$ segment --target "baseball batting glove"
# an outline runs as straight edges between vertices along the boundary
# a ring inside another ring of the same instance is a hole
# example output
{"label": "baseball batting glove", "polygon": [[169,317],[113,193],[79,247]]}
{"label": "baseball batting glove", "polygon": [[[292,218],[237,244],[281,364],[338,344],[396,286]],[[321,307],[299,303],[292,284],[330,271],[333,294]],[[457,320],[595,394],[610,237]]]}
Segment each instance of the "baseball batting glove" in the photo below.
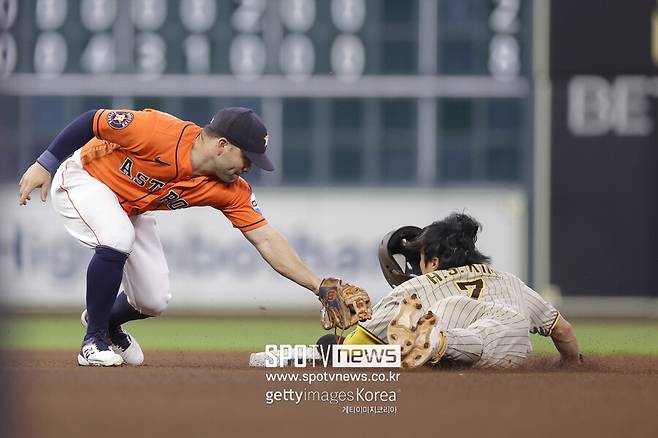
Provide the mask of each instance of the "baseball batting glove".
{"label": "baseball batting glove", "polygon": [[326,278],[322,280],[319,289],[319,299],[322,304],[321,317],[322,326],[327,330],[334,328],[339,328],[344,330],[356,324],[360,321],[365,321],[371,318],[372,312],[369,296],[365,290],[357,286],[344,282],[338,278]]}

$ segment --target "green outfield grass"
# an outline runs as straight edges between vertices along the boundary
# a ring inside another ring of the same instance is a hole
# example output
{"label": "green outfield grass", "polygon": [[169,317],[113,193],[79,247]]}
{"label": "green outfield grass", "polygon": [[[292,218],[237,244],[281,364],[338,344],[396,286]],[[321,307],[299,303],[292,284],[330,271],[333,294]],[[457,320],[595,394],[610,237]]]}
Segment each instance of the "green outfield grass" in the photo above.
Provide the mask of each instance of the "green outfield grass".
{"label": "green outfield grass", "polygon": [[[285,318],[163,317],[129,323],[125,326],[139,341],[143,348],[150,350],[189,350],[262,351],[265,344],[311,344],[324,333],[317,320],[308,318]],[[582,352],[589,353],[619,354],[624,353],[658,355],[658,321],[621,322],[617,321],[574,321]],[[2,329],[3,348],[14,349],[78,349],[84,332],[76,316],[67,316],[13,316],[5,319]],[[554,352],[551,340],[532,335],[534,351],[539,352]]]}

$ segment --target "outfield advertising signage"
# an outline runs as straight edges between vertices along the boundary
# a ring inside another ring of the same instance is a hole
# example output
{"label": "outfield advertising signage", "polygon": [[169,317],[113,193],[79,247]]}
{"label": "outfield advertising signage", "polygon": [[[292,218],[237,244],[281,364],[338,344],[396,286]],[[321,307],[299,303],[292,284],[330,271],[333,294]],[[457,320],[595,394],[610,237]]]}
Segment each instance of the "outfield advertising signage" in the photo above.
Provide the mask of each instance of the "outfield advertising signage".
{"label": "outfield advertising signage", "polygon": [[[656,193],[658,186],[658,1],[652,0],[626,2],[590,0],[577,2],[551,1],[551,35],[550,68],[552,87],[551,174],[551,267],[552,281],[567,295],[630,295],[649,296],[658,294],[652,275],[658,256],[658,207]],[[583,32],[583,23],[588,23],[588,32]]]}

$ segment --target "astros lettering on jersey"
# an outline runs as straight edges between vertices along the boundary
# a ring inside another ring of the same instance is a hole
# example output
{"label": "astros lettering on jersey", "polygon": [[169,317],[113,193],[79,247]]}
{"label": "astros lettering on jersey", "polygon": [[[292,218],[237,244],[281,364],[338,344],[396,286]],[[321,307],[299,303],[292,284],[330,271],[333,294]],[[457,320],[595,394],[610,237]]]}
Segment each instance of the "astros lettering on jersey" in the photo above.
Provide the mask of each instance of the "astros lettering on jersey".
{"label": "astros lettering on jersey", "polygon": [[202,128],[191,122],[184,121],[163,112],[151,109],[140,111],[118,110],[98,110],[94,116],[93,131],[95,137],[82,148],[80,155],[81,163],[89,174],[106,185],[115,193],[124,211],[129,215],[135,215],[154,210],[172,210],[194,206],[211,206],[222,211],[235,227],[244,232],[256,229],[267,223],[257,206],[250,186],[242,177],[230,184],[205,176],[193,177],[190,156],[191,149]]}

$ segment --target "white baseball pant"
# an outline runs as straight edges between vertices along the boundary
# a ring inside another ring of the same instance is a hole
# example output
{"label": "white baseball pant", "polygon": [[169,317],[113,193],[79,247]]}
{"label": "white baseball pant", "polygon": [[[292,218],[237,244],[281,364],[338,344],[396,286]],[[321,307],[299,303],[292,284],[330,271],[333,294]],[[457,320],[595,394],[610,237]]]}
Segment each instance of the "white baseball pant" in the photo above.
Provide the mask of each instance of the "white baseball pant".
{"label": "white baseball pant", "polygon": [[157,231],[156,217],[149,213],[129,217],[122,208],[116,195],[104,184],[91,176],[83,167],[80,161],[79,150],[73,156],[63,162],[58,169],[53,179],[50,193],[54,208],[62,218],[66,229],[75,238],[84,245],[91,248],[99,246],[109,247],[129,255],[124,268],[122,285],[130,304],[141,313],[152,316],[158,316],[165,310],[171,298],[169,287],[169,271],[164,253]]}

